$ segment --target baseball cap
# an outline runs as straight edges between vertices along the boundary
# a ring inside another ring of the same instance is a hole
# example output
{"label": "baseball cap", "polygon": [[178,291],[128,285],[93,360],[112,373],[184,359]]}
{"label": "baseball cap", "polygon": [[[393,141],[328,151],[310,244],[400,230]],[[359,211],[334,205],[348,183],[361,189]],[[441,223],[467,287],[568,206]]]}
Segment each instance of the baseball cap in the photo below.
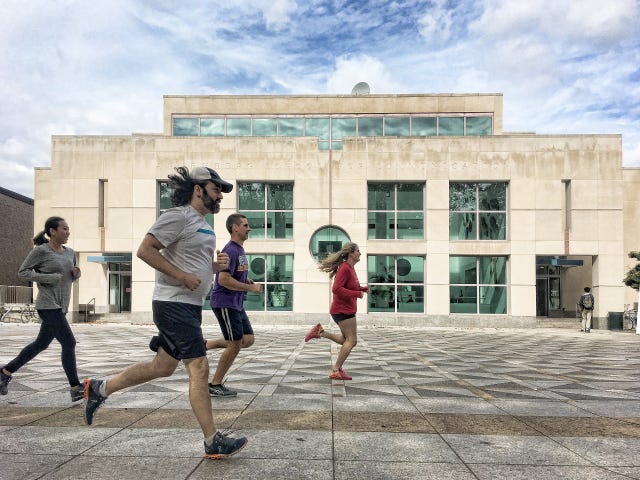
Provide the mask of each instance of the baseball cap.
{"label": "baseball cap", "polygon": [[223,193],[228,193],[232,191],[233,187],[231,183],[225,181],[220,177],[216,171],[210,168],[206,167],[196,167],[191,170],[189,177],[193,180],[202,181],[210,181],[217,185]]}

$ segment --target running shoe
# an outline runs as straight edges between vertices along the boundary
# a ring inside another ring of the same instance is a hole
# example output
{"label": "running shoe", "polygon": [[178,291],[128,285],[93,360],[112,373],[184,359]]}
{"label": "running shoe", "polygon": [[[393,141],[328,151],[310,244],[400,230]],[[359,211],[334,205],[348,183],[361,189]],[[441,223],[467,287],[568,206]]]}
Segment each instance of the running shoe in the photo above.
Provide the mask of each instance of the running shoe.
{"label": "running shoe", "polygon": [[4,373],[0,367],[0,395],[7,395],[8,391],[8,385],[12,378],[12,377],[13,376],[4,374]]}
{"label": "running shoe", "polygon": [[76,387],[71,387],[70,390],[71,401],[74,402],[81,400],[84,398],[84,386],[85,385],[81,384]]}
{"label": "running shoe", "polygon": [[312,339],[316,338],[320,338],[320,335],[324,330],[321,324],[318,323],[318,324],[311,328],[311,329],[308,333],[305,338],[305,342],[307,342]]}
{"label": "running shoe", "polygon": [[237,396],[237,391],[229,389],[223,384],[215,385],[209,382],[208,387],[209,393],[211,397],[229,397],[233,396],[233,397]]}
{"label": "running shoe", "polygon": [[107,397],[101,395],[99,391],[103,381],[101,380],[84,379],[84,416],[85,420],[88,425],[92,425],[94,415],[97,410],[105,401]]}
{"label": "running shoe", "polygon": [[205,458],[212,459],[219,459],[233,455],[237,453],[247,445],[248,441],[245,437],[237,438],[230,437],[217,432],[215,433],[212,444],[208,447],[205,441],[204,445],[205,449]]}
{"label": "running shoe", "polygon": [[329,378],[335,380],[352,380],[352,377],[347,374],[341,367],[338,371],[331,371],[329,375]]}

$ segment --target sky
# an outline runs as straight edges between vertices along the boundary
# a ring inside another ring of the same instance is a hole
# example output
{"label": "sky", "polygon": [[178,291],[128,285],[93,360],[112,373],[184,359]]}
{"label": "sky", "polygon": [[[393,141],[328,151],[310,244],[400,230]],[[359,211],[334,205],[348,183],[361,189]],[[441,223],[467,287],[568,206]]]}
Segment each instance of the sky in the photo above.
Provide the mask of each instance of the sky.
{"label": "sky", "polygon": [[349,94],[356,82],[367,81],[373,94],[416,93],[503,93],[504,132],[534,132],[541,134],[622,134],[624,167],[640,166],[640,0],[414,0],[230,0],[226,1],[110,0],[2,0],[0,10],[0,186],[33,198],[34,167],[50,167],[51,135],[124,135],[162,132],[163,95],[269,94]]}

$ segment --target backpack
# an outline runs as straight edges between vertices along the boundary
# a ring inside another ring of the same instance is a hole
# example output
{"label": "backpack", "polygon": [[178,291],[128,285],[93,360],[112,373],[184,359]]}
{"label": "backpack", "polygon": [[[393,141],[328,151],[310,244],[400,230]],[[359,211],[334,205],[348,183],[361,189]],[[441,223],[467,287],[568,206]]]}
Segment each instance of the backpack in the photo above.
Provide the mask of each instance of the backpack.
{"label": "backpack", "polygon": [[593,297],[591,294],[587,294],[582,296],[582,305],[584,309],[589,310],[593,309]]}

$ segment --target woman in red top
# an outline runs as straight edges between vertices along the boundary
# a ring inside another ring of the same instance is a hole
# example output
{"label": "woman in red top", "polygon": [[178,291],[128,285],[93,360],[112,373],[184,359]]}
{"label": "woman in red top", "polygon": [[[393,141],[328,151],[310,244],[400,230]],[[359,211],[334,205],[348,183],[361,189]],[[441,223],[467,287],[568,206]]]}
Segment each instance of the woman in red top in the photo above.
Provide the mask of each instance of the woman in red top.
{"label": "woman in red top", "polygon": [[339,380],[352,380],[351,376],[347,375],[341,367],[357,342],[357,327],[356,323],[357,299],[363,297],[363,292],[368,292],[368,286],[361,286],[357,277],[354,266],[360,259],[360,252],[356,243],[345,243],[339,252],[331,254],[319,262],[319,269],[329,274],[331,279],[335,276],[332,289],[333,297],[330,312],[333,319],[340,327],[341,335],[325,332],[321,324],[314,325],[305,338],[305,343],[314,338],[327,338],[342,345],[333,368],[328,378]]}

